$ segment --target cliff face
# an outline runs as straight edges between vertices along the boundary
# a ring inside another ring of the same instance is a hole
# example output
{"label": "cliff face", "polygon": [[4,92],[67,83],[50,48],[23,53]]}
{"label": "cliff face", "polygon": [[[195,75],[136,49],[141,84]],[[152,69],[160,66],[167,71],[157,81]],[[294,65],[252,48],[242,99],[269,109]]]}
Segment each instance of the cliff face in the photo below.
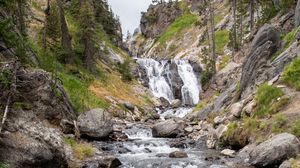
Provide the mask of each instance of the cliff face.
{"label": "cliff face", "polygon": [[180,4],[175,2],[172,2],[168,3],[164,3],[156,5],[150,5],[147,11],[148,12],[142,13],[140,24],[141,33],[147,38],[151,38],[153,39],[159,37],[166,29],[166,28],[180,16],[184,13],[183,12],[179,5]]}

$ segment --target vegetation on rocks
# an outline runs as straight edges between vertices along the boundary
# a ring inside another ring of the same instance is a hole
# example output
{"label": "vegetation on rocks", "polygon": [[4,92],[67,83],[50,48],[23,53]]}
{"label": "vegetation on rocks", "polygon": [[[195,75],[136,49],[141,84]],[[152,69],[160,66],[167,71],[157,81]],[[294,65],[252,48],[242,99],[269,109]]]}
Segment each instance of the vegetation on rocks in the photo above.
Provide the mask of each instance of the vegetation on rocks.
{"label": "vegetation on rocks", "polygon": [[272,104],[273,106],[276,102],[277,103],[280,105],[282,105],[282,99],[279,98],[284,95],[283,91],[282,90],[278,88],[267,84],[262,84],[258,89],[257,94],[255,100],[256,98],[257,103],[257,107],[254,115],[258,117],[263,117],[269,114],[275,113],[278,108],[272,108]]}
{"label": "vegetation on rocks", "polygon": [[158,42],[161,44],[165,44],[169,39],[175,36],[181,35],[183,30],[190,27],[194,25],[194,24],[197,20],[198,19],[197,16],[188,12],[184,13],[182,16],[178,18],[170,25],[169,26],[165,32],[158,38]]}
{"label": "vegetation on rocks", "polygon": [[85,160],[83,159],[93,156],[95,152],[94,148],[89,144],[84,142],[79,142],[81,143],[76,142],[74,139],[67,137],[65,137],[64,140],[65,143],[71,146],[72,149],[76,158],[81,160]]}
{"label": "vegetation on rocks", "polygon": [[298,90],[300,90],[300,57],[297,57],[292,63],[286,67],[283,73],[282,77],[282,81],[289,86],[290,86]]}

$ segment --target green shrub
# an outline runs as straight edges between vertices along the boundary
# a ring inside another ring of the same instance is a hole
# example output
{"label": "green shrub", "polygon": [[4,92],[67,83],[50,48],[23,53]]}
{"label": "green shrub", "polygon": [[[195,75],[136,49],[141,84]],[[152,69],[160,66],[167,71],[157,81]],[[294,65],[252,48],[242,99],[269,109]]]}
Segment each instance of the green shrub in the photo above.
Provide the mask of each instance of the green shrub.
{"label": "green shrub", "polygon": [[300,137],[300,119],[299,119],[295,121],[292,126],[292,132],[295,136]]}
{"label": "green shrub", "polygon": [[230,34],[228,30],[218,30],[220,31],[216,31],[215,34],[215,39],[216,51],[218,54],[222,54],[224,53],[224,49],[225,45],[229,43],[229,34]]}
{"label": "green shrub", "polygon": [[283,73],[282,77],[282,81],[289,86],[294,88],[298,90],[300,90],[300,57],[297,57],[292,63],[286,67]]}
{"label": "green shrub", "polygon": [[285,43],[285,44],[284,48],[288,48],[296,39],[295,37],[297,32],[299,28],[297,28],[299,27],[295,28],[290,32],[285,35],[283,39]]}
{"label": "green shrub", "polygon": [[122,76],[122,80],[124,81],[128,81],[126,82],[131,81],[132,81],[133,77],[130,70],[130,61],[131,60],[127,59],[123,62],[125,63],[119,64],[118,65],[118,70],[121,74]]}
{"label": "green shrub", "polygon": [[161,44],[165,44],[166,42],[167,41],[173,37],[178,33],[182,33],[183,30],[192,26],[197,20],[198,19],[197,16],[188,12],[187,12],[180,17],[175,20],[158,39],[158,42]]}
{"label": "green shrub", "polygon": [[1,87],[3,87],[5,89],[9,89],[12,83],[11,79],[12,77],[12,72],[9,70],[6,69],[4,70],[0,73],[0,83]]}
{"label": "green shrub", "polygon": [[257,102],[257,107],[255,111],[255,116],[262,117],[272,112],[271,110],[272,104],[276,102],[278,98],[279,98],[284,95],[283,91],[280,89],[276,87],[268,85],[269,84],[262,84],[258,89],[257,94],[255,98]]}

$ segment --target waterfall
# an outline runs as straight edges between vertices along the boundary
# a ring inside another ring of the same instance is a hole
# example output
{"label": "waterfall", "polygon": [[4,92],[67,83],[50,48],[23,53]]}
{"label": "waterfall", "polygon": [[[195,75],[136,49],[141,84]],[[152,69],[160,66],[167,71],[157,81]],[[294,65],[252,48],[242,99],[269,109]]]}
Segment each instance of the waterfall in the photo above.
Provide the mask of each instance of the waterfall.
{"label": "waterfall", "polygon": [[171,103],[173,99],[180,99],[183,105],[192,105],[190,106],[196,105],[199,101],[199,95],[201,88],[198,81],[199,81],[191,65],[188,60],[174,60],[166,61],[168,60],[157,61],[153,59],[145,58],[138,58],[137,62],[140,66],[145,72],[149,87],[152,91],[155,97],[159,98],[163,97]]}

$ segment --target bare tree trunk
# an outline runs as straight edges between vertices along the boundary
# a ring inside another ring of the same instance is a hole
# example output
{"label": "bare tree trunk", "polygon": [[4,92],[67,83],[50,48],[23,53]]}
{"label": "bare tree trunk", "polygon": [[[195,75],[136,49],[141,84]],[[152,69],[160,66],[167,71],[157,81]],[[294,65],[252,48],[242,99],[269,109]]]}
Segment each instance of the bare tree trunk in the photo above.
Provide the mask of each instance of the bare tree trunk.
{"label": "bare tree trunk", "polygon": [[16,93],[17,77],[17,71],[19,68],[19,64],[16,60],[13,64],[14,69],[12,74],[13,74],[11,87],[10,88],[8,95],[7,102],[6,102],[4,114],[2,120],[0,127],[0,132],[1,134],[4,125],[7,118],[7,116],[9,111],[9,107],[11,103],[12,96]]}
{"label": "bare tree trunk", "polygon": [[70,36],[69,32],[65,17],[64,12],[63,4],[62,4],[61,0],[57,0],[57,3],[59,8],[60,18],[61,30],[62,42],[62,46],[64,50],[65,53],[66,51],[66,57],[68,58],[65,58],[66,63],[73,63],[73,56],[72,52],[71,35]]}
{"label": "bare tree trunk", "polygon": [[84,57],[85,55],[84,62],[85,66],[88,70],[92,70],[93,64],[93,59],[94,51],[93,44],[89,35],[88,34],[84,34],[86,35],[83,35],[84,51]]}
{"label": "bare tree trunk", "polygon": [[214,11],[213,7],[214,9],[212,2],[209,1],[208,3],[209,7],[210,23],[211,40],[211,44],[212,48],[211,46],[212,61],[212,65],[213,73],[217,72],[216,71],[216,62],[217,58],[216,56],[215,41],[215,35],[214,28],[215,30],[214,21]]}
{"label": "bare tree trunk", "polygon": [[47,7],[44,12],[45,16],[44,24],[43,39],[43,43],[42,41],[43,45],[43,49],[45,50],[47,47],[47,33],[48,25],[48,21],[50,14],[50,0],[47,0]]}
{"label": "bare tree trunk", "polygon": [[233,0],[232,2],[233,10],[232,8],[233,12],[233,17],[234,21],[233,28],[233,43],[234,51],[238,50],[237,49],[237,36],[236,21],[236,11],[237,9],[236,0]]}
{"label": "bare tree trunk", "polygon": [[254,27],[254,13],[255,9],[254,11],[255,0],[250,0],[250,31],[252,31]]}
{"label": "bare tree trunk", "polygon": [[24,35],[26,34],[25,22],[24,17],[24,13],[23,9],[24,5],[24,1],[23,3],[24,0],[18,0],[16,1],[17,3],[16,2],[17,8],[17,15],[19,27],[19,31]]}

